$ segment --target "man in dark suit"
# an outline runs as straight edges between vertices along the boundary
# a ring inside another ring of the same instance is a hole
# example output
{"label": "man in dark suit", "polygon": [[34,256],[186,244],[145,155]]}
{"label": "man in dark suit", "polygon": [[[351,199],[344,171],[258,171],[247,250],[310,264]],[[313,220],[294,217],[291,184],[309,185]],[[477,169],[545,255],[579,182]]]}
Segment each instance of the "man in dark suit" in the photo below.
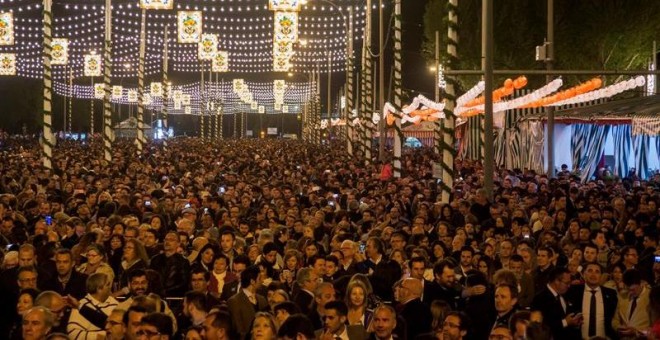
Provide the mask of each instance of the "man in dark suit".
{"label": "man in dark suit", "polygon": [[163,244],[164,252],[153,257],[150,262],[150,268],[160,274],[161,284],[165,291],[165,297],[179,297],[184,296],[188,286],[188,280],[190,277],[190,264],[186,258],[177,252],[180,242],[179,236],[175,231],[170,231],[165,236]]}
{"label": "man in dark suit", "polygon": [[392,288],[397,281],[401,278],[402,274],[401,266],[397,263],[386,258],[383,242],[378,238],[372,237],[367,240],[366,249],[366,253],[367,259],[358,264],[360,271],[369,275],[370,282],[373,288],[373,292],[384,301],[393,301],[393,293]]}
{"label": "man in dark suit", "polygon": [[432,318],[429,306],[421,301],[422,285],[420,280],[413,278],[407,278],[402,281],[399,286],[397,286],[395,295],[400,304],[397,308],[401,317],[405,323],[405,331],[407,339],[414,339],[419,335],[430,331]]}
{"label": "man in dark suit", "polygon": [[538,249],[536,258],[537,262],[537,267],[532,271],[532,275],[534,282],[534,292],[540,292],[546,285],[549,281],[549,277],[551,272],[554,267],[551,261],[554,255],[554,251],[551,247],[545,246]]}
{"label": "man in dark suit", "polygon": [[602,338],[606,337],[613,339],[618,336],[612,326],[611,322],[617,307],[617,292],[612,289],[600,286],[600,282],[602,269],[599,263],[595,262],[585,264],[582,270],[582,274],[586,284],[575,285],[571,287],[566,295],[581,313],[584,321],[581,327],[581,336],[583,339],[597,337]]}
{"label": "man in dark suit", "polygon": [[570,273],[565,267],[555,267],[549,274],[549,283],[538,292],[532,303],[532,310],[536,310],[541,312],[543,316],[543,322],[552,330],[553,338],[564,340],[581,338],[579,327],[582,323],[582,316],[577,313],[574,307],[567,298],[566,300],[563,296],[567,291],[571,282]]}
{"label": "man in dark suit", "polygon": [[57,274],[57,278],[50,280],[47,284],[47,290],[52,290],[63,296],[71,295],[77,299],[82,299],[86,293],[86,285],[87,275],[80,273],[73,269],[74,262],[72,253],[70,249],[63,248],[56,250],[55,259]]}
{"label": "man in dark suit", "polygon": [[324,309],[324,328],[314,332],[317,339],[322,340],[328,339],[329,340],[341,339],[362,340],[366,339],[366,332],[364,326],[360,325],[348,325],[346,324],[348,308],[343,301],[332,301],[325,304]]}
{"label": "man in dark suit", "polygon": [[[211,274],[207,271],[200,267],[192,269],[191,276],[191,287],[192,291],[200,292],[204,294],[206,298],[206,302],[207,310],[211,310],[213,307],[221,304],[221,300],[211,294],[208,290],[208,286],[210,279]],[[234,294],[236,291],[234,289]]]}
{"label": "man in dark suit", "polygon": [[494,295],[495,307],[497,314],[492,329],[493,329],[499,325],[509,326],[512,315],[517,311],[516,305],[518,301],[517,298],[519,293],[517,287],[507,284],[498,284],[495,290],[495,297]]}
{"label": "man in dark suit", "polygon": [[244,339],[246,334],[250,331],[250,327],[257,311],[268,311],[268,304],[265,297],[256,294],[256,290],[258,286],[259,266],[250,266],[241,273],[241,289],[227,301],[229,311],[232,321],[232,328],[236,333],[240,335],[240,339]]}
{"label": "man in dark suit", "polygon": [[460,291],[456,287],[455,266],[451,260],[445,259],[435,264],[433,269],[435,280],[424,284],[424,302],[430,303],[435,300],[442,300],[448,303],[453,310],[457,310],[460,297]]}
{"label": "man in dark suit", "polygon": [[293,297],[293,301],[300,309],[302,314],[309,315],[312,310],[312,305],[314,301],[314,292],[318,284],[318,277],[312,268],[307,267],[299,270],[297,274],[296,279],[299,288]]}

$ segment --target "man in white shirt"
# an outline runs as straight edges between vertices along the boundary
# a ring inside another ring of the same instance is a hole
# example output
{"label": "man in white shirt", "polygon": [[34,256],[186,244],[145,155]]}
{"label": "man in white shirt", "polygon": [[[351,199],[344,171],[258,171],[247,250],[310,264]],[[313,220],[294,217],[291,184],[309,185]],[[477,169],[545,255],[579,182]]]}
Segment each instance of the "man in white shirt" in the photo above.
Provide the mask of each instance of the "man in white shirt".
{"label": "man in white shirt", "polygon": [[570,288],[567,295],[572,304],[576,306],[583,316],[583,322],[580,328],[582,339],[589,339],[594,337],[611,338],[617,338],[616,334],[614,330],[611,326],[611,322],[617,305],[617,293],[612,289],[600,286],[602,270],[601,266],[596,262],[584,264],[582,272],[585,281],[585,285],[575,285]]}

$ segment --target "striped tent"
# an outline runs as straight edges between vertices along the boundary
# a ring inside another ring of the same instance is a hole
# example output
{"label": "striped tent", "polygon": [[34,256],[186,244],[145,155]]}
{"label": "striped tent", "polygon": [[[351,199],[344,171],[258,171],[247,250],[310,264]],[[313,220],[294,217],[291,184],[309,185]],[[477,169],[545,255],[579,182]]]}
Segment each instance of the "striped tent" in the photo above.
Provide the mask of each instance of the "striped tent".
{"label": "striped tent", "polygon": [[571,143],[571,147],[573,154],[573,166],[581,170],[581,179],[583,182],[596,172],[598,164],[603,154],[605,144],[605,140],[608,135],[610,129],[610,125],[582,124],[572,124]]}
{"label": "striped tent", "polygon": [[615,157],[614,175],[621,177],[627,176],[630,168],[630,156],[632,148],[632,144],[631,125],[612,125],[612,133],[613,143],[617,157]]}

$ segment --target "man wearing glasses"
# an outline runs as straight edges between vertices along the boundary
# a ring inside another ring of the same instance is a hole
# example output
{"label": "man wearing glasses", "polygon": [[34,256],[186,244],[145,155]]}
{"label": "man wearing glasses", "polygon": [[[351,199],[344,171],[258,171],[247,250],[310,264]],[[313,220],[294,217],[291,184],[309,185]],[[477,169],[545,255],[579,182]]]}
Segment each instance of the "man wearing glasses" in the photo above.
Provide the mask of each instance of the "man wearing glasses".
{"label": "man wearing glasses", "polygon": [[442,339],[447,340],[462,340],[467,334],[470,325],[469,324],[468,316],[462,312],[449,312],[445,318],[442,327]]}
{"label": "man wearing glasses", "polygon": [[141,324],[137,333],[137,339],[162,340],[168,340],[172,338],[173,334],[173,326],[172,319],[167,315],[163,313],[151,313],[142,317]]}

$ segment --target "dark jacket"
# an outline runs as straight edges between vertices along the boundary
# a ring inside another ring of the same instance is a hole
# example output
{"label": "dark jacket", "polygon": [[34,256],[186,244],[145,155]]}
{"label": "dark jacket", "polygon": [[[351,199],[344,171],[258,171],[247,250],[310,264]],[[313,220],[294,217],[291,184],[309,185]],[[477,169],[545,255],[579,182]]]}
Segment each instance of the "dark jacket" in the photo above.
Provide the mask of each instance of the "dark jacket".
{"label": "dark jacket", "polygon": [[[617,331],[612,328],[612,320],[616,311],[618,301],[617,292],[613,289],[600,286],[600,288],[603,300],[604,310],[604,323],[606,335],[611,339],[617,339]],[[566,294],[578,311],[586,315],[582,304],[585,291],[585,285],[583,284],[571,286]],[[589,293],[587,297],[591,297]]]}
{"label": "dark jacket", "polygon": [[164,289],[166,297],[183,297],[187,290],[190,274],[190,265],[187,259],[180,254],[176,253],[168,257],[163,253],[153,257],[150,262],[150,269],[151,269],[159,273],[162,285]]}
{"label": "dark jacket", "polygon": [[543,323],[547,325],[551,330],[554,339],[565,340],[581,339],[581,335],[580,328],[570,326],[564,327],[562,321],[566,316],[568,314],[579,312],[578,311],[568,298],[564,296],[564,300],[566,305],[566,312],[562,307],[561,303],[546,286],[537,293],[532,303],[532,310],[539,310],[543,315]]}
{"label": "dark jacket", "polygon": [[46,284],[45,290],[51,290],[56,292],[63,296],[71,295],[72,296],[79,300],[86,296],[86,282],[88,275],[78,272],[73,268],[70,277],[66,284],[62,284],[58,278],[56,277],[50,280]]}
{"label": "dark jacket", "polygon": [[408,339],[415,339],[417,336],[430,331],[432,319],[430,307],[424,303],[418,298],[416,298],[404,304],[400,310],[400,315],[405,322],[405,333]]}

